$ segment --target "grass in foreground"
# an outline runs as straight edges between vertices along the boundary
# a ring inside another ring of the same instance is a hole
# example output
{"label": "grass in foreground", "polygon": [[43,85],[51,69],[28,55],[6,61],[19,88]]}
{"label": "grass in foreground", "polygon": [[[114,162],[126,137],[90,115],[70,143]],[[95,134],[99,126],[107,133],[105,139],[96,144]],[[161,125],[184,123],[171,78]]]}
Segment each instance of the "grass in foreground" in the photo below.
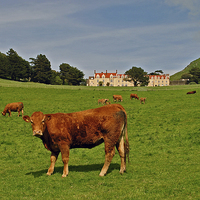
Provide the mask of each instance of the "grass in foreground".
{"label": "grass in foreground", "polygon": [[[199,115],[200,111],[199,98],[200,91],[199,87],[195,86],[196,95],[186,95],[186,92],[192,90],[191,86],[186,87],[160,88],[153,90],[149,90],[133,91],[129,88],[121,88],[105,89],[94,88],[74,89],[14,87],[1,87],[0,88],[1,95],[0,100],[0,108],[2,112],[7,103],[18,101],[23,101],[25,108],[25,114],[31,115],[35,111],[39,110],[45,113],[66,112],[72,112],[99,107],[96,102],[100,98],[108,98],[112,101],[112,95],[117,93],[122,95],[124,99],[120,104],[126,109],[128,116],[128,130],[130,146],[130,162],[127,166],[127,172],[122,175],[119,174],[120,160],[117,150],[113,159],[107,175],[103,178],[98,176],[104,162],[104,144],[92,149],[74,149],[70,151],[69,174],[67,178],[61,178],[62,174],[63,166],[60,155],[57,161],[54,174],[50,177],[46,175],[50,162],[50,152],[44,148],[41,140],[32,136],[30,124],[25,123],[21,117],[17,118],[17,113],[12,113],[12,117],[8,117],[0,116],[1,120],[0,127],[1,132],[0,137],[0,150],[1,154],[0,177],[0,198],[3,199],[200,199],[200,138],[199,134],[200,130],[199,125],[200,119]],[[147,97],[146,105],[141,104],[136,100],[129,101],[129,94],[135,92],[140,97]]]}

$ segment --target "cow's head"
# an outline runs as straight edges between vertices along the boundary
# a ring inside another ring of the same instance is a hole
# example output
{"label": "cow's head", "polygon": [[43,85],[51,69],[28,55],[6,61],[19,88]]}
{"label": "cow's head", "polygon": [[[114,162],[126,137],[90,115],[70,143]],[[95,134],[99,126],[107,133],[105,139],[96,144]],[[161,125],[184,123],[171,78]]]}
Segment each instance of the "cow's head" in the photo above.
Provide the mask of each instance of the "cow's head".
{"label": "cow's head", "polygon": [[42,136],[44,131],[45,131],[46,127],[46,120],[50,120],[50,116],[45,115],[41,112],[35,112],[30,116],[32,117],[30,117],[26,115],[23,118],[24,121],[29,123],[30,122],[31,122],[33,134],[33,136],[40,137]]}
{"label": "cow's head", "polygon": [[4,112],[2,112],[2,115],[5,116],[7,114]]}

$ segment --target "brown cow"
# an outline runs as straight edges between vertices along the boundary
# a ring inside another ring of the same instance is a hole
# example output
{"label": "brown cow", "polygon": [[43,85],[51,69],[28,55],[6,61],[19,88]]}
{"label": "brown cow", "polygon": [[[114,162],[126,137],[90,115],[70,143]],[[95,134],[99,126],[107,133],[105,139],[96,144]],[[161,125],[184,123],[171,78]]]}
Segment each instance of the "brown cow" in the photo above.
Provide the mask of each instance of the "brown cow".
{"label": "brown cow", "polygon": [[130,100],[132,100],[132,98],[138,99],[139,101],[139,98],[137,94],[130,94]]}
{"label": "brown cow", "polygon": [[145,105],[146,96],[145,98],[141,97],[140,100],[140,104],[143,102]]}
{"label": "brown cow", "polygon": [[190,91],[192,92],[187,92],[187,94],[195,94],[197,92],[195,91]]}
{"label": "brown cow", "polygon": [[107,105],[111,104],[110,101],[106,101],[105,105],[106,104]]}
{"label": "brown cow", "polygon": [[2,113],[2,115],[4,115],[5,117],[6,113],[9,113],[9,116],[11,116],[11,111],[16,112],[18,112],[18,118],[20,114],[20,110],[22,113],[22,118],[23,116],[23,110],[24,106],[22,102],[14,102],[16,103],[11,103],[6,105]]}
{"label": "brown cow", "polygon": [[98,99],[98,106],[101,102],[101,104],[106,104],[107,101],[109,101],[109,99]]}
{"label": "brown cow", "polygon": [[51,164],[48,170],[47,175],[51,175],[53,173],[55,164],[58,156],[61,151],[62,159],[64,166],[62,177],[66,177],[68,173],[69,150],[73,148],[92,148],[104,142],[105,146],[105,162],[99,176],[104,176],[108,169],[112,159],[115,153],[115,145],[119,153],[121,160],[121,164],[120,171],[121,175],[126,169],[126,156],[128,157],[129,150],[129,146],[127,128],[127,115],[125,109],[121,105],[117,104],[112,104],[101,107],[94,109],[71,113],[44,114],[41,112],[34,112],[31,117],[27,116],[27,115],[23,117],[24,121],[31,122],[33,134],[33,136],[39,137],[43,142],[45,148],[51,151]]}
{"label": "brown cow", "polygon": [[123,101],[123,99],[121,95],[113,95],[113,101],[120,101],[118,100]]}

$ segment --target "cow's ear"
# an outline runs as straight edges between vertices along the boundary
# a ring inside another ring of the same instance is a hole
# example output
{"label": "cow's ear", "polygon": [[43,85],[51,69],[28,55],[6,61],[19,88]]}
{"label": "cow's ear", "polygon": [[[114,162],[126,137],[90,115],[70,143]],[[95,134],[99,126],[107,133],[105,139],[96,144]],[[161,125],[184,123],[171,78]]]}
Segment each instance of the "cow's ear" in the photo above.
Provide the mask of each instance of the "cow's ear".
{"label": "cow's ear", "polygon": [[48,120],[48,122],[51,118],[51,115],[45,115],[45,121]]}
{"label": "cow's ear", "polygon": [[23,116],[23,120],[26,122],[30,122],[30,117],[28,115],[24,115],[26,116]]}

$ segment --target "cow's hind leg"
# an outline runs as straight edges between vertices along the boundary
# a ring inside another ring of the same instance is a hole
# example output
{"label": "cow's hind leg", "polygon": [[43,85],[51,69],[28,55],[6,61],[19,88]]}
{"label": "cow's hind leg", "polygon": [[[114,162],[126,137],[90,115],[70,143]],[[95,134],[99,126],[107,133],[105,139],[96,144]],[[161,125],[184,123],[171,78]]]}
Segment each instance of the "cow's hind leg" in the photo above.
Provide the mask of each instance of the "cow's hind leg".
{"label": "cow's hind leg", "polygon": [[114,146],[111,148],[112,147],[106,148],[106,144],[105,146],[105,162],[103,167],[99,175],[100,176],[104,176],[106,174],[111,162],[113,157],[115,154],[115,148]]}
{"label": "cow's hind leg", "polygon": [[122,136],[120,140],[116,145],[116,147],[119,153],[121,159],[121,163],[120,172],[122,175],[126,170],[126,157],[125,146],[124,137]]}
{"label": "cow's hind leg", "polygon": [[60,154],[58,153],[53,153],[52,151],[51,156],[50,160],[51,162],[51,163],[47,173],[47,175],[51,175],[53,173],[55,164],[58,156]]}

